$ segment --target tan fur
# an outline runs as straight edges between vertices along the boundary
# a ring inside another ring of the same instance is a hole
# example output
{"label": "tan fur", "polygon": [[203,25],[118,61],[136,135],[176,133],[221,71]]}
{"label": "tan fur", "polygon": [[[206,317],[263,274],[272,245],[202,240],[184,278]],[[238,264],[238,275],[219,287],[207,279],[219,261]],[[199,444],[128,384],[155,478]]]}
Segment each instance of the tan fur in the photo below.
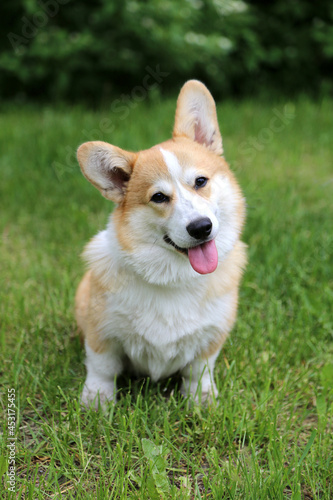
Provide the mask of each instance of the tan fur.
{"label": "tan fur", "polygon": [[79,285],[75,299],[76,305],[76,317],[77,323],[83,335],[83,339],[87,342],[90,348],[95,352],[100,353],[106,350],[108,342],[100,338],[99,331],[99,326],[104,314],[105,308],[105,289],[98,278],[97,279],[92,270],[89,270],[84,276]]}
{"label": "tan fur", "polygon": [[88,271],[84,276],[79,285],[76,293],[75,300],[75,314],[77,323],[80,333],[84,334],[87,328],[89,303],[90,301],[90,283],[91,271]]}

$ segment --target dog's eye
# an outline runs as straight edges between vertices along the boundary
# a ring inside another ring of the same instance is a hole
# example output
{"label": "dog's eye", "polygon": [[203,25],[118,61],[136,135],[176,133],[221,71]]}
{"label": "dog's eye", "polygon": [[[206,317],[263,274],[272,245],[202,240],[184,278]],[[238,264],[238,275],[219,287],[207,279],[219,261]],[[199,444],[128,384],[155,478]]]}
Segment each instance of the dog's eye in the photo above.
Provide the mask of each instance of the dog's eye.
{"label": "dog's eye", "polygon": [[197,177],[195,181],[195,189],[197,189],[203,187],[207,184],[208,180],[206,177]]}
{"label": "dog's eye", "polygon": [[151,197],[151,201],[155,203],[161,203],[168,202],[170,201],[170,197],[166,195],[161,192],[157,192]]}

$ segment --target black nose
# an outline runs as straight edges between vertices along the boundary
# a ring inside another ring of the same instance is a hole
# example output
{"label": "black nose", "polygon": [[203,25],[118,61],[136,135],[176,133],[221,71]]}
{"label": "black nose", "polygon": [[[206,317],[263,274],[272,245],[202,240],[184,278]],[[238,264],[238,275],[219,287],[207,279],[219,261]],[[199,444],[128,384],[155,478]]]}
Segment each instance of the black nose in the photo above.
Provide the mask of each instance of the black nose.
{"label": "black nose", "polygon": [[211,220],[207,217],[203,217],[195,220],[189,224],[186,228],[188,232],[193,238],[198,239],[198,240],[207,238],[210,234],[212,229],[212,224]]}

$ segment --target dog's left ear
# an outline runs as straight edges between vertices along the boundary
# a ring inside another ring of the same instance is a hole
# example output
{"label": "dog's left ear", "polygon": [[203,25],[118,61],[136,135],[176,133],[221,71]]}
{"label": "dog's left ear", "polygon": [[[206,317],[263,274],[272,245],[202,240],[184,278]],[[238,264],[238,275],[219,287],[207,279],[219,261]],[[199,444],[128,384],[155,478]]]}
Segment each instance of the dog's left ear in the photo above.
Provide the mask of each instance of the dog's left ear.
{"label": "dog's left ear", "polygon": [[190,80],[185,83],[180,92],[178,99],[173,133],[173,137],[185,136],[203,145],[218,155],[222,155],[223,151],[222,138],[219,129],[217,118],[215,102],[212,96],[204,84],[196,80]]}

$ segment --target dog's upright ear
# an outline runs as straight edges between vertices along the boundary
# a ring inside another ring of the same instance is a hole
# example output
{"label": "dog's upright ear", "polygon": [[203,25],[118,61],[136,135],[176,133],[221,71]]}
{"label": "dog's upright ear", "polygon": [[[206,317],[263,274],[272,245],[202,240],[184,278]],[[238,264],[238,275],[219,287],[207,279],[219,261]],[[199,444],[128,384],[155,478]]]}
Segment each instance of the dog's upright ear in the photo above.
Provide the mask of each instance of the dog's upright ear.
{"label": "dog's upright ear", "polygon": [[223,151],[222,138],[219,129],[216,111],[215,101],[205,85],[197,80],[190,80],[185,83],[180,92],[178,99],[173,133],[173,137],[185,136],[203,145],[218,155],[222,155]]}
{"label": "dog's upright ear", "polygon": [[77,157],[82,171],[84,175],[101,193],[106,198],[116,203],[121,203],[125,195],[127,184],[131,175],[136,156],[135,153],[128,152],[104,142],[100,141],[85,142],[78,148]]}

